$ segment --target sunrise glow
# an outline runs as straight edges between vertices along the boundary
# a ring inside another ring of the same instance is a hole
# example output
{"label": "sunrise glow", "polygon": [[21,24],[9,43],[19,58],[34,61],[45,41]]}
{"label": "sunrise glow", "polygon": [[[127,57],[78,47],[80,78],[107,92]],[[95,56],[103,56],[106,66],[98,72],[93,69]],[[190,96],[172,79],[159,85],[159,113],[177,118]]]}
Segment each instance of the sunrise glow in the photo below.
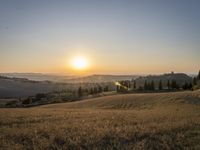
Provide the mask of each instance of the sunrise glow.
{"label": "sunrise glow", "polygon": [[87,68],[88,66],[88,60],[84,57],[75,57],[72,61],[72,67],[77,70],[83,70]]}

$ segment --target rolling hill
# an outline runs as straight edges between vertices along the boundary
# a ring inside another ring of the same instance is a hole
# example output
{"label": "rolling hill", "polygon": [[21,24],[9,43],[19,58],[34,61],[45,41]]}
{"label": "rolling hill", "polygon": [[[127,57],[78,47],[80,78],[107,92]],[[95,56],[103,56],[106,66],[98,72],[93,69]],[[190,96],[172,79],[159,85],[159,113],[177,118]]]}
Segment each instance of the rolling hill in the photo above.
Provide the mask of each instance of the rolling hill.
{"label": "rolling hill", "polygon": [[146,108],[150,108],[156,106],[156,107],[161,106],[167,105],[182,104],[193,104],[200,105],[200,90],[192,92],[191,91],[179,92],[159,93],[154,93],[134,94],[125,94],[113,95],[104,97],[94,98],[92,99],[79,101],[67,103],[57,104],[53,104],[42,106],[44,108],[83,108],[108,109],[135,109]]}
{"label": "rolling hill", "polygon": [[5,76],[11,78],[25,78],[29,80],[36,81],[45,81],[60,82],[64,82],[68,79],[78,78],[75,76],[60,75],[54,74],[50,74],[34,73],[0,73],[1,76]]}
{"label": "rolling hill", "polygon": [[200,141],[200,91],[187,91],[185,92],[138,94],[129,94],[109,96],[76,102],[67,103],[53,104],[30,108],[4,108],[0,109],[0,149],[70,149],[95,149],[99,150],[104,149],[139,149],[143,150],[156,149],[200,149],[199,139]]}
{"label": "rolling hill", "polygon": [[92,75],[88,76],[82,77],[71,79],[66,80],[66,82],[73,83],[94,83],[109,82],[114,82],[122,80],[130,80],[135,79],[139,76],[135,75]]}
{"label": "rolling hill", "polygon": [[121,80],[131,80],[133,77],[134,79],[138,77],[137,75],[91,75],[80,77],[81,76],[76,76],[70,75],[72,76],[62,75],[45,74],[37,73],[0,73],[1,76],[5,76],[11,78],[25,78],[29,80],[36,81],[49,81],[54,82],[71,83],[94,83],[109,82],[113,82]]}
{"label": "rolling hill", "polygon": [[[63,90],[70,89],[77,89],[78,86],[87,86],[87,87],[93,84],[109,83],[108,84],[112,87],[110,88],[115,89],[115,81],[126,80],[130,80],[135,79],[137,83],[137,87],[142,86],[144,86],[144,83],[146,79],[148,82],[155,81],[155,85],[158,86],[159,79],[163,81],[163,86],[166,86],[168,80],[176,80],[178,84],[182,85],[186,82],[191,82],[192,78],[185,74],[181,73],[173,73],[175,74],[154,75],[141,77],[128,75],[127,76],[119,75],[95,75],[89,76],[70,79],[66,78],[64,82],[40,81],[28,80],[30,79],[22,78],[10,77],[12,74],[9,75],[9,77],[0,76],[0,98],[19,98],[23,97],[32,96],[38,93],[47,93],[47,92]],[[34,79],[37,79],[37,74],[27,74],[30,76],[34,76]],[[22,74],[17,74],[17,75],[22,77],[24,75]],[[42,79],[40,73],[38,78]],[[51,78],[46,78],[49,79]]]}
{"label": "rolling hill", "polygon": [[29,80],[25,78],[16,78],[4,77],[0,76],[0,98],[21,98],[29,96],[32,96],[38,93],[47,93],[53,91],[57,91],[65,89],[72,89],[76,87],[78,85],[73,84],[61,83],[57,83],[46,81],[35,81]]}
{"label": "rolling hill", "polygon": [[142,76],[136,79],[137,87],[142,86],[144,86],[145,81],[149,82],[154,81],[156,87],[158,87],[159,81],[161,80],[164,87],[167,87],[167,82],[170,81],[170,82],[174,80],[175,80],[178,85],[181,86],[186,82],[188,83],[192,83],[192,77],[188,76],[187,74],[181,73],[172,73],[174,72],[160,75],[154,75]]}

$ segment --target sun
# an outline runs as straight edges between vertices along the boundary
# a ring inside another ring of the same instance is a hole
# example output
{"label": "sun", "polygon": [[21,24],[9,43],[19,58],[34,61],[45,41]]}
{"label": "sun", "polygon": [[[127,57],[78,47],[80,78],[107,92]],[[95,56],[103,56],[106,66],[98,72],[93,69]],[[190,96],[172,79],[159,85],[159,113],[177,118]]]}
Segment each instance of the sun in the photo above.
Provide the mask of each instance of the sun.
{"label": "sun", "polygon": [[86,58],[82,57],[77,57],[72,60],[72,65],[74,69],[81,70],[86,69],[88,66],[88,62]]}

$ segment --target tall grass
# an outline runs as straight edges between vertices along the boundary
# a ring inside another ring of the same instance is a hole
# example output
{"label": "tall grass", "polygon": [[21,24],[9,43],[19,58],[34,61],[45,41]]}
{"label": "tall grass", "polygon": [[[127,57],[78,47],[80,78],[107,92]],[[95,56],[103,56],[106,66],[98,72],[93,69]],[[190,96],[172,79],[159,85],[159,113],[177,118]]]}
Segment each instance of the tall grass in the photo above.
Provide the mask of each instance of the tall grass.
{"label": "tall grass", "polygon": [[131,108],[127,109],[80,108],[74,109],[56,106],[52,107],[48,107],[7,109],[0,109],[0,149],[42,149],[50,149],[54,150],[59,149],[134,149],[200,149],[200,106],[195,104],[181,103],[183,102],[176,103],[174,99],[174,102],[159,104],[155,103],[151,104],[151,107],[141,107],[138,109]]}

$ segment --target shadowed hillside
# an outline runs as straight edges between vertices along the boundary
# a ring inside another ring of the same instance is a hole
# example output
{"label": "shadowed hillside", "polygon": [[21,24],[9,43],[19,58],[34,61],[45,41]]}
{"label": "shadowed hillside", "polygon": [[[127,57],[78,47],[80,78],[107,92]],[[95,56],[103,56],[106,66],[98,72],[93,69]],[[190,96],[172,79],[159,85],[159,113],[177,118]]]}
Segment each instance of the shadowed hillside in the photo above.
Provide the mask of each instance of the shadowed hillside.
{"label": "shadowed hillside", "polygon": [[[155,86],[157,87],[160,80],[164,81],[163,82],[163,86],[166,87],[168,81],[176,80],[177,84],[181,85],[180,86],[186,82],[190,83],[192,80],[192,78],[182,73],[172,73],[174,74],[169,74],[139,77],[138,76],[124,75],[95,75],[78,78],[68,79],[65,80],[64,83],[59,82],[43,81],[33,81],[25,78],[21,78],[9,77],[0,76],[0,98],[18,98],[30,96],[33,96],[38,93],[46,93],[54,91],[58,91],[70,89],[77,89],[79,86],[90,87],[91,85],[108,83],[112,88],[113,89],[115,89],[115,81],[124,80],[130,80],[135,79],[137,84],[137,87],[144,86],[144,82],[146,81],[150,82],[153,81],[155,82]],[[34,78],[46,78],[40,74],[29,74],[25,74],[25,75],[34,76]],[[22,77],[23,75],[24,74],[17,74],[18,76]],[[14,76],[15,74],[7,74],[10,76]]]}
{"label": "shadowed hillside", "polygon": [[[80,82],[74,83],[65,83],[46,81],[35,81],[29,80],[25,78],[12,78],[8,77],[0,76],[0,99],[5,98],[22,98],[30,96],[34,96],[35,94],[42,93],[46,93],[56,91],[75,90],[80,86],[82,86],[86,88],[89,88],[96,85],[96,83],[78,83]],[[110,82],[112,83],[107,82],[109,83],[97,83],[100,85],[109,85],[113,87],[111,88],[115,87],[114,83]]]}

